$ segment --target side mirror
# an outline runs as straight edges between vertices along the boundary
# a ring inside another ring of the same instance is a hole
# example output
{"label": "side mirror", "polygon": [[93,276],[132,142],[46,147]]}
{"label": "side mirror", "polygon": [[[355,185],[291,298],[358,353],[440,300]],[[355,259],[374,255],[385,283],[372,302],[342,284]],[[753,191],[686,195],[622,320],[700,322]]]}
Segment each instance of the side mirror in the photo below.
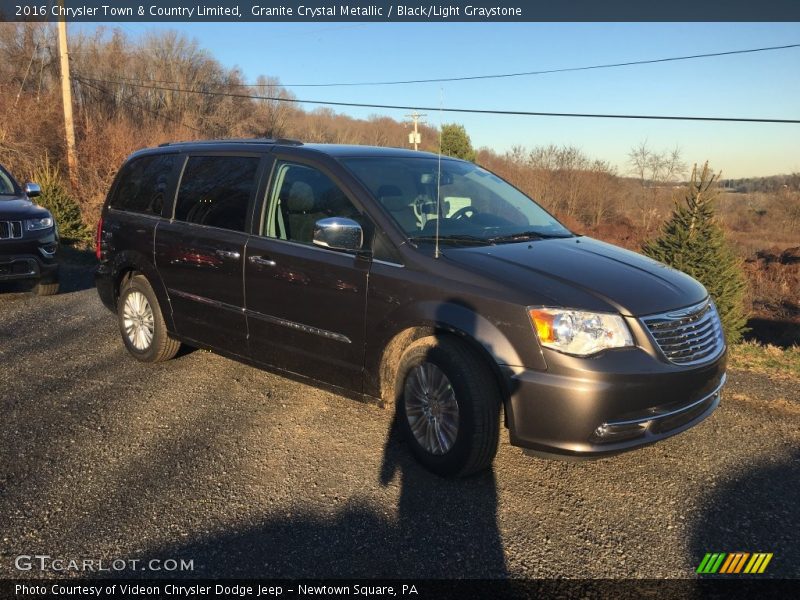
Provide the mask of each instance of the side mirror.
{"label": "side mirror", "polygon": [[29,182],[25,184],[24,191],[27,196],[31,198],[36,197],[41,195],[41,190],[40,186],[35,183]]}
{"label": "side mirror", "polygon": [[360,250],[363,244],[363,231],[361,225],[352,219],[341,217],[330,217],[318,220],[315,224],[313,235],[313,243],[319,246],[336,250],[355,251]]}

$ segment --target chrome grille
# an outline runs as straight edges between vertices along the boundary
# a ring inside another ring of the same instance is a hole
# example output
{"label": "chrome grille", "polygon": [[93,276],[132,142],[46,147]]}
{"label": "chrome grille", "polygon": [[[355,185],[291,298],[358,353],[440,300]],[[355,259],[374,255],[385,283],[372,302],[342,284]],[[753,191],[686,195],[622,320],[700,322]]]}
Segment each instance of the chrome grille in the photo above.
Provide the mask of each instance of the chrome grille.
{"label": "chrome grille", "polygon": [[17,239],[22,237],[22,221],[0,221],[0,239]]}
{"label": "chrome grille", "polygon": [[725,342],[719,317],[713,302],[709,299],[691,307],[642,318],[642,320],[658,346],[667,359],[675,364],[688,365],[713,360],[725,349]]}

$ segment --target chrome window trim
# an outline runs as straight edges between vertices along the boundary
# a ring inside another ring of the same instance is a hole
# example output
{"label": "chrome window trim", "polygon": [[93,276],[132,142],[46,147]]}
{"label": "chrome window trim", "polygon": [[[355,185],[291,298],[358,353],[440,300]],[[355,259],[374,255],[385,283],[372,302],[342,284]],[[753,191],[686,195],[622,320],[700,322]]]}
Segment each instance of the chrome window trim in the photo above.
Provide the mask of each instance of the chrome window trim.
{"label": "chrome window trim", "polygon": [[396,263],[373,258],[371,262],[391,267],[400,268],[405,268],[405,264]]}

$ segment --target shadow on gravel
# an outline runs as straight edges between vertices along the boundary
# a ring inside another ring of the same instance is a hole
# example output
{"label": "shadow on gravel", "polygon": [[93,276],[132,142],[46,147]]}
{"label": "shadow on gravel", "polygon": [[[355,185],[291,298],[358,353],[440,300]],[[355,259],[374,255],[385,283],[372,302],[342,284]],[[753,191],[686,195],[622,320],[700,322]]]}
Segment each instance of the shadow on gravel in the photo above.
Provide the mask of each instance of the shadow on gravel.
{"label": "shadow on gravel", "polygon": [[775,553],[762,577],[800,578],[800,510],[798,506],[798,492],[800,488],[800,452],[796,451],[787,459],[775,464],[757,465],[736,478],[732,479],[707,494],[695,519],[690,544],[691,560],[698,565],[707,552],[722,552]]}
{"label": "shadow on gravel", "polygon": [[[329,514],[287,514],[270,517],[257,526],[235,529],[180,545],[157,549],[144,559],[167,556],[194,561],[193,577],[376,578],[503,578],[508,575],[497,520],[497,493],[494,473],[490,471],[469,479],[445,480],[429,473],[415,463],[392,427],[385,448],[383,465],[377,481],[364,481],[364,487],[391,485],[395,477],[401,488],[396,517],[359,502],[353,502]],[[174,573],[176,577],[186,577],[188,573]],[[295,493],[302,495],[307,492],[299,488]]]}
{"label": "shadow on gravel", "polygon": [[94,287],[94,275],[97,262],[93,251],[89,250],[82,250],[67,246],[62,246],[61,250],[60,265],[60,294],[71,293],[80,291]]}

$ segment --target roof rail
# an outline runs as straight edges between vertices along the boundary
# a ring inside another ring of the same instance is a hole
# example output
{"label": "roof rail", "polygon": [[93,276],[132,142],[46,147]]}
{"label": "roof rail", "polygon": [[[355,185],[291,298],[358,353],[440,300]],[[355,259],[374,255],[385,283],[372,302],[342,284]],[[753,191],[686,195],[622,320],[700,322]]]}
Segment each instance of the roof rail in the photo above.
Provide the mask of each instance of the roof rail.
{"label": "roof rail", "polygon": [[285,138],[231,138],[227,139],[193,140],[188,141],[168,142],[162,143],[157,147],[162,147],[182,145],[201,144],[238,143],[253,143],[251,144],[266,143],[299,146],[303,145],[303,142],[298,140]]}

